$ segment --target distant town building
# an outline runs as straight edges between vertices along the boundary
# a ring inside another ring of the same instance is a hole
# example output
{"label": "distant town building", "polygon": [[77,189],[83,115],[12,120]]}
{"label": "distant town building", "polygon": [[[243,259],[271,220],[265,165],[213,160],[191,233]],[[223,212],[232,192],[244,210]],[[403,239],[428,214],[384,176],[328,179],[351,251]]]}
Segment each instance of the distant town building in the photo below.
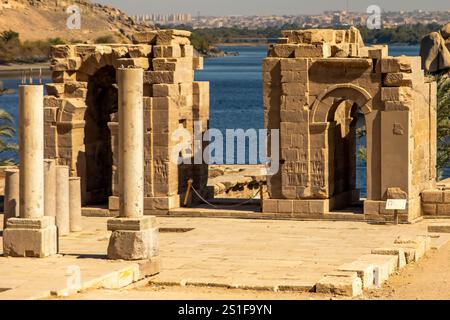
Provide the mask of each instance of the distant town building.
{"label": "distant town building", "polygon": [[[150,13],[140,14],[133,17],[136,22],[143,22],[162,25],[178,25],[183,24],[191,26],[195,28],[222,28],[220,27],[255,29],[274,27],[281,27],[285,25],[296,25],[301,28],[326,28],[351,25],[356,26],[365,25],[369,14],[362,12],[340,11],[326,11],[321,14],[313,15],[267,15],[263,16],[255,15],[203,16],[199,15],[195,16],[187,13],[166,14]],[[419,23],[424,24],[435,23],[443,25],[450,21],[450,11],[429,11],[418,10],[414,11],[382,12],[382,20],[384,28],[393,28],[402,25]]]}
{"label": "distant town building", "polygon": [[164,14],[154,13],[147,14],[138,14],[133,16],[134,22],[143,22],[155,24],[165,25],[169,25],[192,24],[192,15],[187,13]]}

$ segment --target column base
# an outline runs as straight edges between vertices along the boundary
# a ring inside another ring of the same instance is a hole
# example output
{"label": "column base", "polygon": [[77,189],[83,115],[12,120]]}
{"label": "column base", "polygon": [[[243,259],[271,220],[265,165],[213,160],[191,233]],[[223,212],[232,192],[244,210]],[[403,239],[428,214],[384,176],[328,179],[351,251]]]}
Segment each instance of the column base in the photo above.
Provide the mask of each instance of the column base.
{"label": "column base", "polygon": [[126,260],[130,261],[139,260],[147,260],[158,255],[159,243],[159,232],[156,226],[156,218],[152,216],[146,216],[148,217],[134,218],[116,218],[108,221],[108,230],[112,232],[109,243],[107,255],[110,260]]}
{"label": "column base", "polygon": [[27,257],[42,258],[51,256],[57,254],[57,230],[54,217],[42,217],[40,218],[27,219],[23,218],[10,218],[3,233],[3,252],[5,257]]}

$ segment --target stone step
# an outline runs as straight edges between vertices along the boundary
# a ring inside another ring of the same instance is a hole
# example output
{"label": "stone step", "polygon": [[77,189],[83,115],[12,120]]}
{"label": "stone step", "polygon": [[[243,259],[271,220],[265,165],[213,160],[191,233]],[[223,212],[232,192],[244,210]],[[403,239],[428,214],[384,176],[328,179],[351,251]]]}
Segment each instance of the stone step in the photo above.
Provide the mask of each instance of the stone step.
{"label": "stone step", "polygon": [[376,285],[380,285],[388,279],[390,275],[394,273],[397,269],[398,263],[398,256],[387,255],[373,254],[367,254],[369,255],[364,255],[360,257],[357,261],[371,264],[374,268],[374,282]]}
{"label": "stone step", "polygon": [[397,257],[397,268],[400,269],[404,268],[406,265],[406,258],[404,250],[401,248],[376,248],[371,251],[371,254],[380,255],[386,255],[393,256]]}
{"label": "stone step", "polygon": [[428,226],[428,232],[441,233],[450,233],[450,223],[436,223]]}
{"label": "stone step", "polygon": [[403,248],[407,262],[407,263],[419,261],[431,248],[431,239],[428,235],[424,236],[408,237],[398,237],[394,242],[394,247]]}
{"label": "stone step", "polygon": [[356,272],[359,278],[361,278],[363,288],[365,289],[368,288],[372,288],[374,285],[374,269],[373,265],[368,262],[362,261],[353,261],[355,262],[344,264],[337,268],[338,271],[352,272]]}
{"label": "stone step", "polygon": [[431,240],[431,249],[434,250],[438,250],[448,243],[450,240],[450,233],[449,235],[440,233],[432,233],[430,234]]}
{"label": "stone step", "polygon": [[357,272],[341,272],[337,271],[324,276],[316,285],[316,292],[318,293],[339,295],[353,297],[358,296],[362,294],[362,287],[363,287],[361,279],[358,276]]}

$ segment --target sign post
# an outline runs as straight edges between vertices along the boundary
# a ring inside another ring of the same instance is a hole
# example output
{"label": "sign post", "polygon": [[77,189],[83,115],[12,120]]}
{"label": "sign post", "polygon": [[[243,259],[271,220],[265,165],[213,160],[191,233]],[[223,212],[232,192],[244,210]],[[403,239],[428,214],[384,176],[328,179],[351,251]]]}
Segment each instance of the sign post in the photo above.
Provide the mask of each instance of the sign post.
{"label": "sign post", "polygon": [[407,205],[407,199],[388,199],[386,203],[386,210],[394,210],[394,223],[397,225],[399,223],[398,214],[398,210],[405,210]]}

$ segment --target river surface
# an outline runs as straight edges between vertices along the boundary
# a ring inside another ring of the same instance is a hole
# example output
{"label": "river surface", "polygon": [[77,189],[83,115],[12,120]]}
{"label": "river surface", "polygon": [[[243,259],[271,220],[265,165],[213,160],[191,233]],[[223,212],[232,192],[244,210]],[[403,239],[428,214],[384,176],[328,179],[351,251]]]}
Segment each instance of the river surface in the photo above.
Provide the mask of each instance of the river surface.
{"label": "river surface", "polygon": [[[196,72],[196,80],[210,82],[210,127],[219,129],[224,132],[228,129],[264,129],[264,120],[262,94],[262,60],[267,56],[267,46],[227,46],[221,48],[228,52],[239,52],[240,56],[233,56],[205,59],[204,70]],[[0,107],[10,112],[17,121],[18,115],[18,98],[17,94],[0,96]],[[406,55],[414,56],[419,54],[419,46],[390,46],[389,54],[393,56]],[[357,179],[357,184],[364,196],[366,176],[364,164],[358,160]],[[4,88],[18,89],[19,79],[3,79]],[[362,138],[358,143],[362,147],[365,142]],[[448,169],[444,176],[450,176]],[[44,82],[51,81],[45,77]]]}

